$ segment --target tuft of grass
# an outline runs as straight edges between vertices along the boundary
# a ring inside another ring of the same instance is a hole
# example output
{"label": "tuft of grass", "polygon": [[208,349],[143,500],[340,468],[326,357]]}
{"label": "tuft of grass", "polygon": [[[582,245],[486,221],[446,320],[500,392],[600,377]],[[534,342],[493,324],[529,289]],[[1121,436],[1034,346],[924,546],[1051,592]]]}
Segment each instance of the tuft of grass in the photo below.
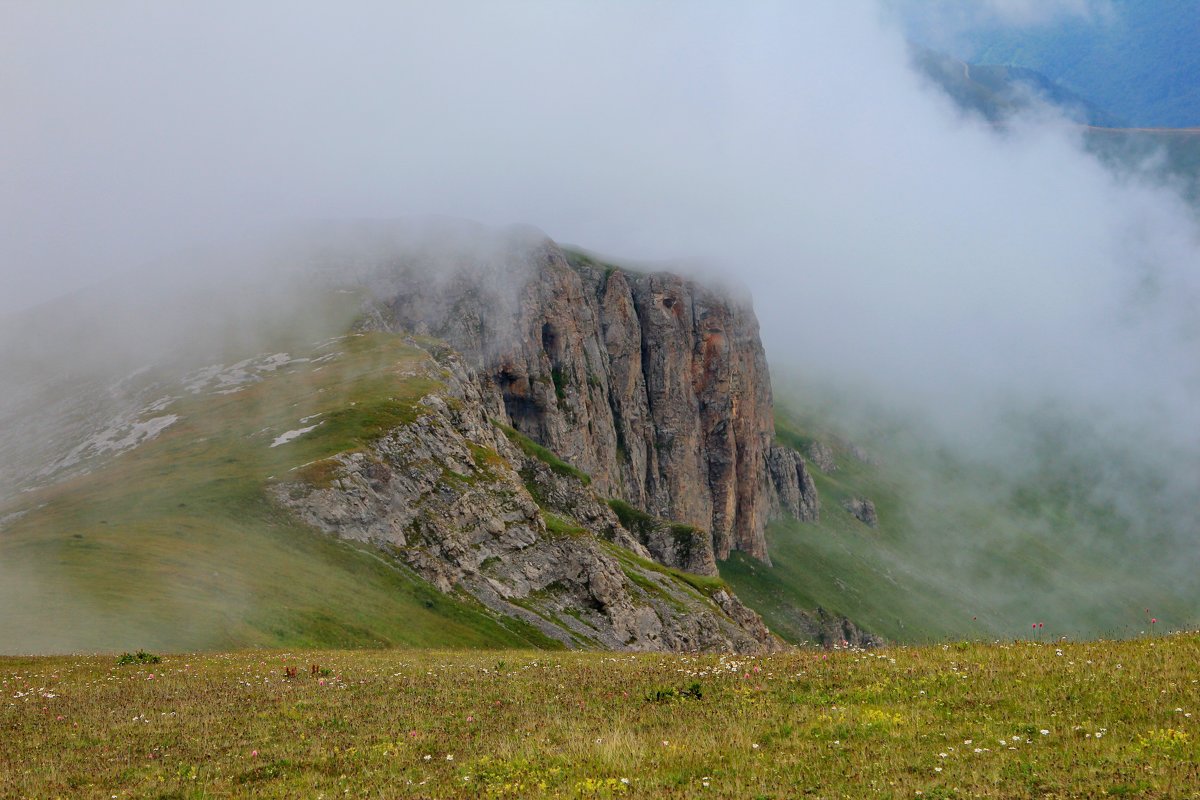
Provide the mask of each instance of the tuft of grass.
{"label": "tuft of grass", "polygon": [[709,598],[719,590],[731,591],[728,583],[721,578],[695,574],[664,565],[654,561],[643,558],[619,546],[604,540],[597,540],[621,561],[629,564],[636,565],[640,568],[668,576],[689,586],[701,595]]}
{"label": "tuft of grass", "polygon": [[618,498],[611,498],[607,501],[610,508],[616,515],[622,526],[634,534],[647,535],[657,530],[661,523],[657,518],[637,508],[625,501]]}
{"label": "tuft of grass", "polygon": [[1190,678],[1200,657],[1200,635],[1192,633],[1114,642],[1014,642],[953,646],[899,647],[871,652],[802,650],[770,656],[384,650],[165,654],[160,665],[116,668],[109,657],[0,658],[0,724],[6,732],[6,761],[0,761],[0,795],[7,797],[101,796],[196,797],[398,796],[456,798],[499,797],[859,797],[865,792],[898,798],[1183,797],[1195,792],[1200,686]]}
{"label": "tuft of grass", "polygon": [[560,536],[568,536],[572,537],[590,535],[588,531],[573,520],[569,520],[543,509],[541,512],[546,526],[547,532],[553,535]]}
{"label": "tuft of grass", "polygon": [[143,650],[139,650],[135,653],[125,652],[118,657],[115,662],[118,666],[122,666],[132,664],[157,664],[161,662],[161,657],[147,652]]}
{"label": "tuft of grass", "polygon": [[558,474],[575,478],[586,485],[590,485],[591,479],[589,475],[563,460],[551,451],[513,428],[497,421],[492,422],[516,445],[528,456],[542,461]]}

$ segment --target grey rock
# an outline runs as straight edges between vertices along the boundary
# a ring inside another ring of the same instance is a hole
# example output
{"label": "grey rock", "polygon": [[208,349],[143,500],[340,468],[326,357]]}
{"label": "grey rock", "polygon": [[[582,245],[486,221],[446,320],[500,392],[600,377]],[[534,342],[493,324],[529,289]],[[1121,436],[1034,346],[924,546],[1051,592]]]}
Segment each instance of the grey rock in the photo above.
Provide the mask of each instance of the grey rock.
{"label": "grey rock", "polygon": [[[622,526],[607,505],[576,479],[559,475],[517,449],[487,418],[479,398],[479,383],[455,356],[442,353],[430,370],[444,381],[447,389],[424,398],[416,420],[393,430],[362,452],[333,456],[335,479],[323,487],[295,481],[274,485],[273,498],[310,524],[334,535],[374,545],[394,555],[444,592],[464,590],[493,610],[522,619],[569,646],[633,650],[768,652],[783,647],[757,616],[720,589],[709,598],[648,560],[652,554]],[[538,500],[579,524],[578,531],[548,530]]]}
{"label": "grey rock", "polygon": [[820,504],[816,487],[801,455],[792,449],[779,445],[774,445],[768,453],[767,461],[774,492],[774,498],[777,505],[781,510],[801,521],[815,522],[819,520]]}
{"label": "grey rock", "polygon": [[[755,317],[749,303],[670,273],[641,274],[577,261],[572,265],[558,245],[545,238],[520,242],[490,265],[468,264],[448,278],[423,281],[418,271],[406,272],[407,282],[389,284],[378,323],[394,330],[416,330],[444,338],[464,354],[478,374],[484,404],[517,429],[592,476],[598,492],[623,499],[653,515],[708,531],[712,556],[723,559],[735,548],[767,560],[764,527],[775,505],[766,460],[773,438],[770,379]],[[475,274],[486,267],[494,276],[485,282]]]}
{"label": "grey rock", "polygon": [[843,508],[848,511],[851,515],[870,527],[876,527],[878,524],[878,518],[874,503],[869,499],[858,497],[854,497],[843,502]]}
{"label": "grey rock", "polygon": [[838,469],[833,450],[830,446],[818,440],[811,440],[805,449],[805,454],[807,458],[816,468],[825,473],[832,473]]}

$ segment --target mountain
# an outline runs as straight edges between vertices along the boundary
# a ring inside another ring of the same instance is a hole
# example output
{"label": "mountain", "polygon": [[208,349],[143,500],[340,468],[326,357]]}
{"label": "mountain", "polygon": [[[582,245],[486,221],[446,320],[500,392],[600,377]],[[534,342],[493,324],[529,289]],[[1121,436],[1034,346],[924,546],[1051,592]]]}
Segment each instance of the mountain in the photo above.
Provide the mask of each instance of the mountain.
{"label": "mountain", "polygon": [[1200,202],[1200,127],[1182,128],[1129,127],[1127,120],[1112,113],[1034,70],[1023,67],[969,63],[918,45],[911,45],[911,60],[916,69],[951,98],[962,111],[979,115],[994,124],[1000,125],[1017,113],[1030,110],[1037,103],[1049,104],[1084,127],[1084,141],[1087,148],[1120,173],[1139,173],[1155,181],[1173,184],[1193,203]]}
{"label": "mountain", "polygon": [[[376,223],[323,227],[288,237],[287,248],[249,259],[288,265],[257,273],[222,251],[192,265],[162,265],[109,289],[10,319],[0,340],[0,550],[0,640],[8,652],[330,646],[524,647],[768,652],[788,642],[827,645],[1019,637],[1035,622],[1054,636],[1126,635],[1143,629],[1151,614],[1168,628],[1197,621],[1192,495],[1197,469],[1186,449],[1170,453],[1081,418],[1072,408],[1015,408],[970,448],[946,442],[936,429],[860,393],[835,392],[814,376],[769,369],[752,306],[744,293],[655,265],[616,263],[526,229],[497,231],[470,224]],[[165,276],[209,273],[229,268],[209,293]]]}
{"label": "mountain", "polygon": [[889,4],[900,10],[912,39],[950,51],[964,61],[1033,70],[1127,122],[1131,127],[1184,128],[1200,126],[1200,56],[1194,44],[1200,37],[1200,12],[1193,0],[1162,0],[1152,3],[1135,0],[1112,0],[1096,6],[1096,13],[1086,17],[1066,14],[1040,25],[1016,26],[984,20],[962,27],[949,43],[943,40],[947,19],[954,19],[964,12],[946,0],[931,2],[891,0]]}
{"label": "mountain", "polygon": [[[236,331],[215,355],[199,333],[171,335],[168,318],[181,307],[147,300],[144,311],[158,326],[154,342],[106,343],[97,307],[80,300],[64,312],[45,309],[9,324],[4,367],[14,380],[4,402],[5,501],[0,514],[0,637],[9,651],[322,645],[566,646],[635,649],[770,651],[781,644],[718,576],[716,559],[738,549],[765,560],[764,526],[778,515],[815,516],[817,500],[801,456],[774,441],[769,373],[749,303],[673,274],[629,271],[563,250],[536,231],[495,232],[455,224],[426,239],[404,225],[370,224],[304,243],[310,263],[288,292],[273,272],[266,282],[287,302],[258,295],[236,319],[200,309],[196,317]],[[64,339],[58,327],[92,329],[92,337]]]}
{"label": "mountain", "polygon": [[1069,90],[1037,71],[1029,68],[982,63],[969,63],[918,45],[911,45],[911,59],[915,67],[944,91],[963,109],[977,113],[994,123],[1002,122],[1013,114],[1030,108],[1037,102],[1051,104],[1082,124],[1094,126],[1121,127],[1122,120],[1089,100]]}

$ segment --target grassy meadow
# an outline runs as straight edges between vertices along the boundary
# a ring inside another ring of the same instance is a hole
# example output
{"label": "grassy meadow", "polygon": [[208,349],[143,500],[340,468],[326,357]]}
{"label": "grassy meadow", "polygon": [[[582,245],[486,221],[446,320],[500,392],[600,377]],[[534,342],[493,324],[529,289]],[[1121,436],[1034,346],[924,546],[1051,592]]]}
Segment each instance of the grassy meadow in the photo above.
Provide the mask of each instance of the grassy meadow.
{"label": "grassy meadow", "polygon": [[113,656],[0,658],[0,715],[7,745],[0,749],[0,797],[202,798],[207,797],[711,797],[715,798],[952,797],[1200,797],[1200,635],[1182,634],[1115,642],[955,643],[864,652],[801,650],[769,657],[509,651],[253,651],[163,656],[160,663],[118,664]]}

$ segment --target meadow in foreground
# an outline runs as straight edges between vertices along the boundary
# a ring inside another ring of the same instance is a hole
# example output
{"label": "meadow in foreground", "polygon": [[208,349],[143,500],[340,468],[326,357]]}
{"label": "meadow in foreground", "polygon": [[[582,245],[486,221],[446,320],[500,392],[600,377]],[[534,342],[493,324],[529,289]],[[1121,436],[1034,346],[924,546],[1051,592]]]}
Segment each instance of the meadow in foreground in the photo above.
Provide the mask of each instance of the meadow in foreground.
{"label": "meadow in foreground", "polygon": [[0,797],[730,797],[1200,797],[1200,635],[1190,633],[1122,642],[954,644],[860,652],[804,650],[767,658],[544,652],[329,651],[170,655],[156,663],[117,664],[113,656],[0,659],[4,745],[0,750]]}

